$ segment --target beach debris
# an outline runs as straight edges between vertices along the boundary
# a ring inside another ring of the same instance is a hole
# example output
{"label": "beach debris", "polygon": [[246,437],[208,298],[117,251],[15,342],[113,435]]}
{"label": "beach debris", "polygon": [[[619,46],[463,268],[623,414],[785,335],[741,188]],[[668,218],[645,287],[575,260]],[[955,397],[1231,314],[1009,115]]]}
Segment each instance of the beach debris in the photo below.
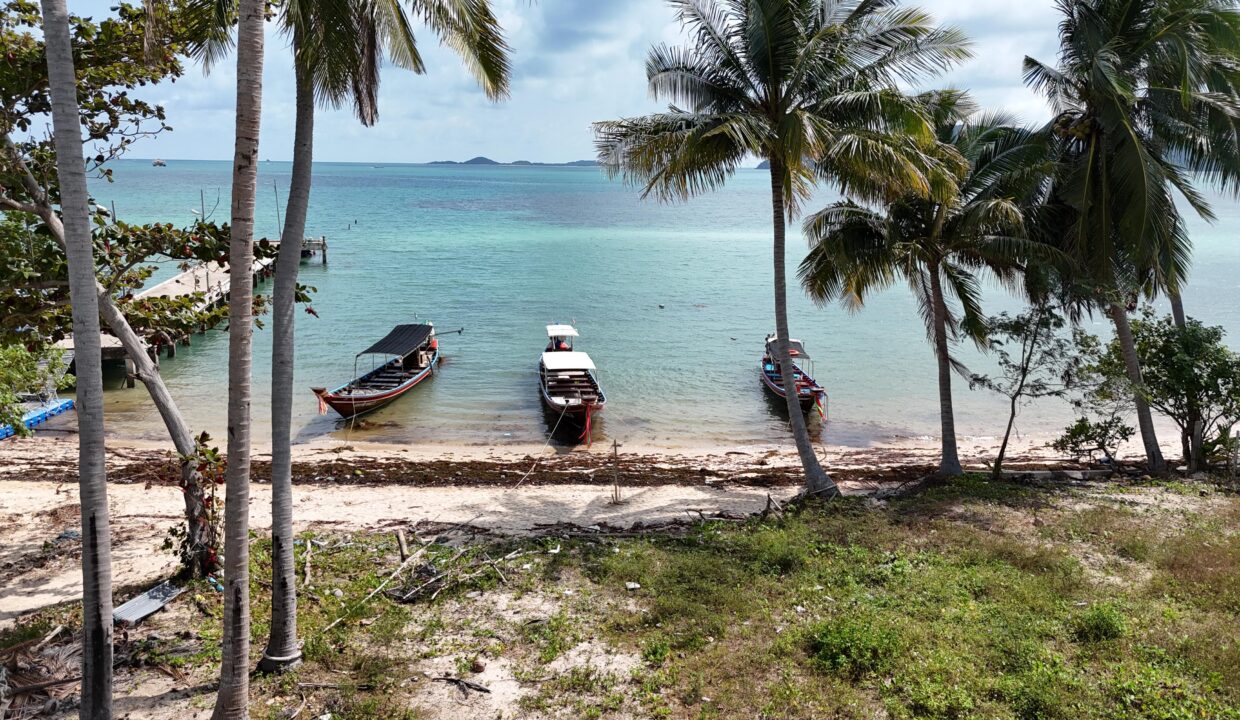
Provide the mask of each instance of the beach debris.
{"label": "beach debris", "polygon": [[55,711],[61,702],[76,694],[75,684],[81,680],[79,672],[81,647],[76,643],[59,646],[43,647],[64,628],[58,628],[41,640],[30,639],[0,650],[0,717],[22,720]]}
{"label": "beach debris", "polygon": [[460,691],[463,696],[468,696],[470,690],[477,692],[489,694],[491,691],[486,687],[477,683],[457,677],[449,676],[440,676],[431,678],[432,681],[436,681],[443,682],[455,685]]}
{"label": "beach debris", "polygon": [[548,553],[553,555],[561,553],[561,545],[557,543],[556,547],[547,551]]}
{"label": "beach debris", "polygon": [[81,537],[80,531],[75,529],[65,529],[55,538],[54,542],[75,541],[80,541]]}
{"label": "beach debris", "polygon": [[129,626],[135,625],[147,617],[161,609],[183,592],[184,588],[173,585],[170,581],[165,581],[124,603],[113,610],[113,618],[114,624]]}
{"label": "beach debris", "polygon": [[633,591],[640,589],[641,585],[636,582],[629,581],[625,583],[626,590]]}

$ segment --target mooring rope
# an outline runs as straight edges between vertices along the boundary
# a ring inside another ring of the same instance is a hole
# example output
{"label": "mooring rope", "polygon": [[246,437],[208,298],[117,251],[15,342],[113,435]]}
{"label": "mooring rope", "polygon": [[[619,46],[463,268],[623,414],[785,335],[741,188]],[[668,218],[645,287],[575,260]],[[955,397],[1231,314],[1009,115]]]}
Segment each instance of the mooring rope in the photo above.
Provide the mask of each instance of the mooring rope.
{"label": "mooring rope", "polygon": [[540,455],[535,461],[533,465],[510,489],[517,489],[532,473],[538,466],[543,458],[542,453],[549,447],[561,421],[567,412],[567,405],[565,405],[551,431],[546,442],[540,451]]}

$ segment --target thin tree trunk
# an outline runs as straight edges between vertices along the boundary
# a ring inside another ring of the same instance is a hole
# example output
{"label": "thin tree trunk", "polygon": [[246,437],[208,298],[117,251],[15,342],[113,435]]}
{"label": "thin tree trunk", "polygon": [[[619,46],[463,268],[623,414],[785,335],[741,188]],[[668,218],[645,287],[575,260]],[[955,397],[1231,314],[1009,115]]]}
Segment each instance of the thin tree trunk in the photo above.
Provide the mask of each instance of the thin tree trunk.
{"label": "thin tree trunk", "polygon": [[[1189,473],[1194,473],[1204,465],[1205,459],[1203,428],[1204,424],[1200,415],[1200,409],[1190,401],[1188,408],[1189,421],[1187,429],[1182,434],[1182,442],[1185,462]],[[1181,294],[1177,291],[1169,292],[1169,298],[1175,325],[1183,332],[1187,329],[1187,318],[1184,308]]]}
{"label": "thin tree trunk", "polygon": [[946,477],[962,475],[963,471],[959,460],[955,427],[951,380],[951,368],[950,351],[947,334],[947,313],[938,263],[932,263],[928,269],[932,293],[933,327],[934,342],[938,368],[938,384],[940,407],[941,431],[941,456],[939,474]]}
{"label": "thin tree trunk", "polygon": [[993,471],[993,476],[996,480],[1001,477],[1003,464],[1011,435],[1018,412],[1018,400],[1022,395],[1027,383],[1034,354],[1037,350],[1039,339],[1039,330],[1043,313],[1043,306],[1038,304],[1038,314],[1034,316],[1031,336],[1026,335],[1022,343],[1020,379],[1013,393],[1010,397],[1009,417],[1001,445],[998,451]]}
{"label": "thin tree trunk", "polygon": [[1153,424],[1151,411],[1142,391],[1143,383],[1139,360],[1126,309],[1122,304],[1111,302],[1108,306],[1108,312],[1115,326],[1129,380],[1134,386],[1134,397],[1140,430],[1149,469],[1152,473],[1163,473],[1166,469]]}
{"label": "thin tree trunk", "polygon": [[241,0],[238,8],[235,147],[231,199],[228,421],[225,517],[225,591],[220,682],[213,720],[236,720],[248,718],[250,623],[249,594],[249,496],[251,445],[251,378],[253,267],[253,229],[260,127],[265,3],[260,0]]}
{"label": "thin tree trunk", "polygon": [[[177,453],[184,458],[192,457],[198,450],[195,439],[155,365],[147,354],[143,343],[105,289],[99,284],[99,304],[101,316],[122,344],[134,365],[135,375],[145,386],[170,435]],[[202,477],[193,461],[181,460],[181,487],[184,497],[188,551],[188,571],[195,576],[204,576],[218,571],[218,539],[215,526],[209,521]]]}
{"label": "thin tree trunk", "polygon": [[[144,345],[103,285],[96,281],[95,285],[101,317],[121,342],[135,367],[135,376],[144,383],[168,430],[177,452],[184,457],[196,452],[196,444],[184,418],[147,353]],[[191,571],[204,574],[215,572],[218,543],[213,527],[204,521],[206,512],[202,480],[194,465],[183,461],[181,483],[186,509],[188,539],[193,559]],[[46,193],[19,157],[11,139],[6,134],[3,139],[5,150],[20,170],[21,179],[34,202],[31,209],[42,219],[56,241],[67,252],[65,229]]]}
{"label": "thin tree trunk", "polygon": [[787,343],[790,337],[787,314],[787,303],[785,245],[786,238],[783,178],[783,166],[779,160],[772,158],[770,162],[771,193],[774,231],[774,279],[776,332],[777,336],[776,349],[784,385],[786,402],[796,446],[806,476],[807,492],[812,495],[830,497],[838,494],[838,488],[819,463],[810,439],[804,414],[800,406],[792,360]]}
{"label": "thin tree trunk", "polygon": [[262,672],[279,672],[300,663],[301,653],[297,636],[296,609],[297,604],[292,521],[291,432],[295,345],[295,296],[312,179],[313,131],[315,111],[313,89],[308,72],[299,61],[300,40],[295,33],[293,41],[296,79],[296,118],[292,174],[284,225],[276,267],[273,293],[272,410],[272,601],[270,636],[258,669]]}
{"label": "thin tree trunk", "polygon": [[81,700],[78,716],[84,720],[109,720],[112,716],[112,588],[109,521],[105,459],[102,367],[98,302],[95,290],[95,269],[80,120],[67,7],[64,0],[42,0],[43,23],[52,105],[53,124],[69,272],[77,372],[77,410],[79,426],[79,489],[82,525],[83,633]]}

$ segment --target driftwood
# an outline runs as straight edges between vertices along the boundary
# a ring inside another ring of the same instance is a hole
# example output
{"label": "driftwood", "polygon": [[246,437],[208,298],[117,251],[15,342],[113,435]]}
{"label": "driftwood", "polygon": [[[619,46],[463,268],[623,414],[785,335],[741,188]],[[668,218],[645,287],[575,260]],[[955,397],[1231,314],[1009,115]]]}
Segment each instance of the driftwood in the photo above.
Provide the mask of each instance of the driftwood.
{"label": "driftwood", "polygon": [[340,689],[345,688],[359,690],[373,690],[375,686],[373,684],[365,683],[356,685],[335,683],[307,682],[299,682],[296,686],[300,689],[307,689],[311,690],[320,689]]}
{"label": "driftwood", "polygon": [[306,543],[306,550],[304,560],[303,587],[309,587],[311,580],[311,560],[313,544],[313,540]]}
{"label": "driftwood", "polygon": [[[430,591],[429,599],[433,600],[445,590],[462,584],[487,572],[493,572],[502,583],[507,583],[507,578],[500,568],[499,563],[514,559],[528,553],[521,551],[514,551],[497,560],[485,555],[461,568],[451,568],[441,571],[435,571],[433,565],[428,573],[430,577],[413,588],[403,592],[399,591],[389,592],[387,596],[399,602],[409,602],[417,599]],[[465,551],[463,548],[445,563],[450,566],[464,555]],[[435,590],[430,590],[433,585]]]}
{"label": "driftwood", "polygon": [[402,562],[408,559],[409,552],[408,546],[405,534],[403,530],[398,529],[395,533],[400,554],[400,558]]}
{"label": "driftwood", "polygon": [[381,592],[402,572],[413,562],[424,555],[429,545],[425,544],[398,566],[396,570],[383,581],[363,599],[349,608],[346,612],[323,629],[319,634],[325,634],[345,619],[352,612],[371,600],[375,596]]}
{"label": "driftwood", "polygon": [[449,676],[432,677],[431,681],[438,681],[456,685],[461,692],[463,696],[467,696],[470,690],[482,693],[488,693],[492,692],[486,687],[474,682],[460,678]]}

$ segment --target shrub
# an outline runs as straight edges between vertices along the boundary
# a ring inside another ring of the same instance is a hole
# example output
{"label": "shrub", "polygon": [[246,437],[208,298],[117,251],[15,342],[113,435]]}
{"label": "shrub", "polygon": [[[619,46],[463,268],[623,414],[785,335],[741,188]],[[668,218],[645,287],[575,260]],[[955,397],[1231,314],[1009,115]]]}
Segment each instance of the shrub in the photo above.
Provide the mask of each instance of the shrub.
{"label": "shrub", "polygon": [[642,644],[641,655],[644,661],[649,664],[656,667],[662,665],[669,656],[671,648],[669,642],[664,637],[654,637]]}
{"label": "shrub", "polygon": [[886,669],[900,648],[898,635],[892,628],[882,626],[868,618],[842,617],[818,623],[808,630],[808,651],[814,663],[821,668],[850,675],[856,677]]}
{"label": "shrub", "polygon": [[1101,603],[1093,605],[1074,619],[1072,625],[1072,632],[1075,639],[1080,642],[1098,642],[1115,639],[1123,636],[1127,630],[1126,620],[1121,610],[1112,603]]}

